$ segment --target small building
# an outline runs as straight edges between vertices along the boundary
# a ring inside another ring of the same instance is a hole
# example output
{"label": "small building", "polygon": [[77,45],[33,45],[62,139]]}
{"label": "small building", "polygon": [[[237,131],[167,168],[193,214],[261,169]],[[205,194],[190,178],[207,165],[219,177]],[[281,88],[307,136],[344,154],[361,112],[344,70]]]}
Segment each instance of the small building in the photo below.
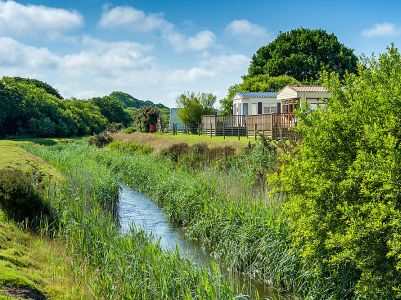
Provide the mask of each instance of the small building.
{"label": "small building", "polygon": [[169,129],[173,129],[173,125],[175,125],[177,130],[179,130],[180,131],[185,129],[185,125],[179,118],[178,113],[180,109],[181,108],[171,108],[170,111],[169,128]]}
{"label": "small building", "polygon": [[233,115],[255,115],[275,113],[280,112],[280,101],[277,100],[277,92],[237,92],[233,99]]}
{"label": "small building", "polygon": [[325,99],[331,98],[331,93],[325,88],[321,86],[285,86],[277,95],[277,100],[281,102],[281,113],[293,113],[300,104],[301,111],[304,103],[308,103],[311,110],[316,109],[319,105],[323,104]]}

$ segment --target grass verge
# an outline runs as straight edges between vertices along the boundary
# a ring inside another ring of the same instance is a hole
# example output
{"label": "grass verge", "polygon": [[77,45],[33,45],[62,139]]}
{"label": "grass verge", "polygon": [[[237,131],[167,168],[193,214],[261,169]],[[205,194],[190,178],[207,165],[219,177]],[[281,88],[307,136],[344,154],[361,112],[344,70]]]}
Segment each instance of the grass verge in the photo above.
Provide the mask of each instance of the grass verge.
{"label": "grass verge", "polygon": [[[50,239],[43,235],[36,234],[7,218],[5,212],[0,208],[0,299],[27,297],[35,299],[88,299],[92,298],[84,277],[74,277],[70,267],[71,259],[68,255],[64,243]],[[0,169],[18,169],[28,172],[39,174],[45,178],[50,178],[60,181],[63,177],[57,170],[39,158],[24,150],[20,146],[22,142],[8,141],[1,140],[0,145]]]}

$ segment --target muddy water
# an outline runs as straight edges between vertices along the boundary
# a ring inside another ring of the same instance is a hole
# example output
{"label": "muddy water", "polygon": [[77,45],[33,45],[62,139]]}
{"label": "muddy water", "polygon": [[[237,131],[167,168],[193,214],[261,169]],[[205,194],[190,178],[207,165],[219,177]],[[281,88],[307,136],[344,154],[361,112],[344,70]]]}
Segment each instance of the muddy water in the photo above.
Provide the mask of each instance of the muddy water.
{"label": "muddy water", "polygon": [[[167,216],[157,204],[144,195],[124,185],[120,185],[120,190],[118,206],[118,215],[122,233],[127,233],[133,225],[152,235],[155,239],[160,241],[161,247],[168,251],[179,251],[180,255],[189,259],[195,264],[206,266],[210,266],[212,259],[207,251],[204,250],[198,245],[189,240],[184,234],[182,230],[170,223]],[[220,265],[223,273],[229,275],[230,280],[234,280],[234,285],[244,293],[248,293],[253,299],[257,293],[260,299],[279,299],[276,290],[263,284],[259,281],[251,279],[236,272],[232,272],[223,265],[215,261],[214,262]]]}

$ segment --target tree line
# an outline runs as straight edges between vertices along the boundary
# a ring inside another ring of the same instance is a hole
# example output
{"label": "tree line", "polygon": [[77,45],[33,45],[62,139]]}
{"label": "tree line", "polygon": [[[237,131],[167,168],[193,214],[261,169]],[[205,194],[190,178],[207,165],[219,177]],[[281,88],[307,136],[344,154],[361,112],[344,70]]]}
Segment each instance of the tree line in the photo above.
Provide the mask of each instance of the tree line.
{"label": "tree line", "polygon": [[149,109],[154,111],[157,116],[167,117],[168,108],[160,104],[153,104],[152,102],[139,100],[126,93],[114,92],[107,96],[93,98],[85,100],[75,99],[64,99],[57,90],[48,84],[38,80],[18,77],[3,77],[0,81],[0,136],[23,136],[46,137],[58,136],[59,137],[88,135],[98,133],[108,128],[119,128],[133,126],[139,127],[140,117]]}

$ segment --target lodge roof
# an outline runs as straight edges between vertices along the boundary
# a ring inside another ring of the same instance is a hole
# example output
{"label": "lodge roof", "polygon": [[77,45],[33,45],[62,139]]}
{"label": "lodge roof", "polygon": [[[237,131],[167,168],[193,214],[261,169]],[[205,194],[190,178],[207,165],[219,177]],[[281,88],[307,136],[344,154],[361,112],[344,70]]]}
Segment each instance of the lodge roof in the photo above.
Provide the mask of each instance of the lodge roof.
{"label": "lodge roof", "polygon": [[286,88],[289,88],[297,92],[329,92],[327,91],[329,90],[322,86],[286,86]]}
{"label": "lodge roof", "polygon": [[276,92],[237,92],[236,95],[237,95],[244,99],[249,98],[276,98],[278,93]]}

